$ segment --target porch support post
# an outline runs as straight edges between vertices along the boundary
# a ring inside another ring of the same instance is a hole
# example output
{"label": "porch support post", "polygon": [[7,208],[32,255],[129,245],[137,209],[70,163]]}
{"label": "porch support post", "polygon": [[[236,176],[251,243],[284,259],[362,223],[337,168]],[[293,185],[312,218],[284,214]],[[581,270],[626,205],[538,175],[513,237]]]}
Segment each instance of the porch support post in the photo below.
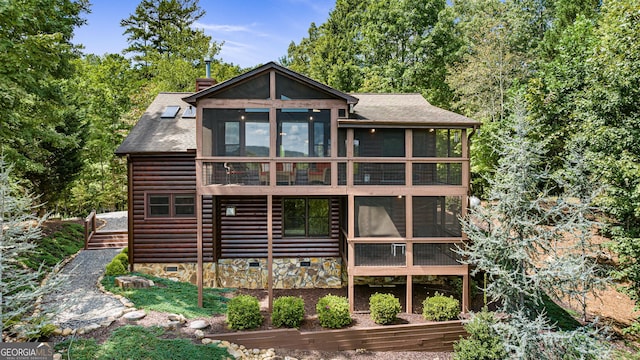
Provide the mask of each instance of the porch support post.
{"label": "porch support post", "polygon": [[133,236],[134,232],[134,223],[133,200],[133,165],[132,160],[130,155],[127,155],[127,167],[128,191],[127,189],[128,197],[128,201],[127,205],[128,217],[127,221],[128,223],[128,255],[129,269],[132,273],[135,271],[134,266],[134,240]]}
{"label": "porch support post", "polygon": [[268,308],[269,314],[272,310],[273,298],[273,226],[272,222],[273,218],[273,195],[267,195],[267,205],[268,209],[267,218],[268,244],[267,264],[268,272]]}
{"label": "porch support post", "polygon": [[468,270],[468,265],[466,265],[467,267],[467,274],[463,276],[462,302],[462,312],[466,314],[469,310],[470,302],[470,282]]}
{"label": "porch support post", "polygon": [[197,263],[196,278],[198,290],[198,306],[203,308],[203,248],[202,223],[203,219],[202,212],[202,197],[197,191],[196,196],[196,201],[195,208],[197,216]]}
{"label": "porch support post", "polygon": [[413,285],[412,279],[412,275],[407,275],[406,280],[406,313],[411,314],[412,312],[412,283]]}
{"label": "porch support post", "polygon": [[[352,240],[355,236],[355,232],[354,228],[355,224],[355,200],[353,195],[348,195],[348,203],[347,207],[348,217],[347,245],[348,249],[348,262],[347,266],[348,276],[348,292],[349,310],[352,314],[354,311],[354,274],[353,276],[355,265],[355,246]],[[352,166],[351,162],[348,166]]]}

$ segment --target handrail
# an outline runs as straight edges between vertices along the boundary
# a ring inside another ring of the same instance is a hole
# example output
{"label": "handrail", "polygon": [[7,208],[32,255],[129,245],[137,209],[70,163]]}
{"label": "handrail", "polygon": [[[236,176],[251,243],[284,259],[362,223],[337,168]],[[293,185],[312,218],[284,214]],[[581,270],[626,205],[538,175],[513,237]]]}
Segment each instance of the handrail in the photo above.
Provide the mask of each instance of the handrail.
{"label": "handrail", "polygon": [[88,249],[88,245],[91,239],[95,233],[96,231],[96,212],[94,209],[84,220],[84,237],[85,241],[84,248],[85,250]]}

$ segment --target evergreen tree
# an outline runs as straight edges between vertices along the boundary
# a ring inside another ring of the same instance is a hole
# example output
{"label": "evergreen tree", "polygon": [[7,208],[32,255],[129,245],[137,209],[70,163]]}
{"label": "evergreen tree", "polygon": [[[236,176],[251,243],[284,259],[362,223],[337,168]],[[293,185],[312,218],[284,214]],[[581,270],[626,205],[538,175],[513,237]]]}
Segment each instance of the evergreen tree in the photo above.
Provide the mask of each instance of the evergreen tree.
{"label": "evergreen tree", "polygon": [[12,168],[6,164],[4,157],[0,157],[0,327],[3,331],[23,339],[37,338],[40,331],[47,324],[48,314],[34,312],[37,298],[53,290],[58,283],[52,280],[42,287],[39,280],[44,275],[42,271],[34,271],[24,266],[21,260],[28,257],[35,246],[35,242],[41,237],[40,227],[45,218],[34,215],[37,209],[33,205],[35,200],[16,185],[11,173]]}

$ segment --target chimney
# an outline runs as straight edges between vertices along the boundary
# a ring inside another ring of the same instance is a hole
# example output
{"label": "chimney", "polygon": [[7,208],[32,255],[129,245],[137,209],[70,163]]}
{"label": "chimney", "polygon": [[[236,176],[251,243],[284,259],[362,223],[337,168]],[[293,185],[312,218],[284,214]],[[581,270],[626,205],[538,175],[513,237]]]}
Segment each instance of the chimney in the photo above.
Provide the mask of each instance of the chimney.
{"label": "chimney", "polygon": [[209,59],[205,59],[206,69],[206,78],[200,78],[196,79],[196,87],[195,91],[198,92],[202,90],[210,87],[216,84],[217,80],[211,79],[211,60]]}

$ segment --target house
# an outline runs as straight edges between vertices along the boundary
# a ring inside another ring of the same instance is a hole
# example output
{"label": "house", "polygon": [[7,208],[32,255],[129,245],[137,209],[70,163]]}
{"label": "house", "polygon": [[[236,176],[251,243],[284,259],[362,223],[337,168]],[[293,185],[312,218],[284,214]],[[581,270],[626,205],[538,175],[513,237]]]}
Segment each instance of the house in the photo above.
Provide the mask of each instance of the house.
{"label": "house", "polygon": [[402,278],[407,285],[407,309],[411,309],[413,281],[436,276],[457,276],[463,278],[463,307],[468,308],[469,269],[450,248],[467,240],[457,219],[467,211],[469,184],[469,138],[481,123],[431,105],[419,94],[346,94],[271,62],[220,84],[208,79],[198,79],[195,93],[160,93],[116,152],[128,161],[129,253],[131,268],[158,276],[178,278],[196,283],[202,296],[202,287],[268,288],[271,301],[272,288],[337,287],[347,286],[352,309],[355,281],[384,277]]}

